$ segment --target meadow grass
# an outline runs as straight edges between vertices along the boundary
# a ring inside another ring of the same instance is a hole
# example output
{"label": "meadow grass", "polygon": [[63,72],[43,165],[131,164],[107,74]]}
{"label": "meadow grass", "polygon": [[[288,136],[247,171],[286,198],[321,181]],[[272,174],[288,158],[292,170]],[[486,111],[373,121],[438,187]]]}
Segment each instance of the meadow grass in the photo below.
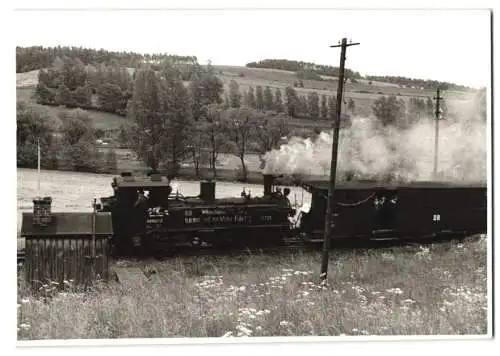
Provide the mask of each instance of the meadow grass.
{"label": "meadow grass", "polygon": [[142,338],[197,337],[382,335],[455,335],[487,333],[487,239],[483,236],[460,243],[450,242],[422,247],[399,247],[371,250],[331,251],[327,285],[319,284],[320,254],[314,251],[290,252],[274,255],[258,254],[239,256],[215,256],[175,258],[166,261],[142,262],[126,262],[143,268],[150,279],[131,283],[126,286],[115,283],[98,284],[85,293],[70,289],[60,293],[48,286],[44,290],[50,297],[37,296],[21,286],[18,290],[18,339]]}

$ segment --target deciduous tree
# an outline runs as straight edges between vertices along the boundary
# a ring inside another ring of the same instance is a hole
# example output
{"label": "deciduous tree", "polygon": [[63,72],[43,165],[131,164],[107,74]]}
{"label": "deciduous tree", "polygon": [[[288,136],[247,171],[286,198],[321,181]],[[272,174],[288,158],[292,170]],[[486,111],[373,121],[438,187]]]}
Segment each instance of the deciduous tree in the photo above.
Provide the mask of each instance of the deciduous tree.
{"label": "deciduous tree", "polygon": [[238,84],[235,80],[231,80],[229,84],[229,106],[233,108],[237,108],[241,106],[241,95]]}
{"label": "deciduous tree", "polygon": [[274,105],[273,96],[272,92],[269,86],[266,86],[265,90],[264,91],[264,109],[268,111],[270,111],[274,109]]}
{"label": "deciduous tree", "polygon": [[406,109],[404,100],[399,99],[394,95],[388,97],[384,96],[379,97],[374,103],[372,107],[373,112],[383,126],[394,125],[402,125],[401,119],[404,119]]}

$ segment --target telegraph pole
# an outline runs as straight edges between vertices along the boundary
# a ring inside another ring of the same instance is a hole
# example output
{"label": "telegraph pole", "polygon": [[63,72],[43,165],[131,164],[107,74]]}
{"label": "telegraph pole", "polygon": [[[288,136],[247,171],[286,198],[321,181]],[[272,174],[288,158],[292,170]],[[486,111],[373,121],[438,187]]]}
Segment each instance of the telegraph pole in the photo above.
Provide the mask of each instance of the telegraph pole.
{"label": "telegraph pole", "polygon": [[339,71],[337,95],[336,100],[336,112],[335,119],[333,126],[334,131],[333,134],[332,153],[329,184],[327,208],[325,216],[325,227],[323,247],[322,261],[320,279],[322,281],[326,280],[327,276],[330,241],[330,236],[334,226],[334,194],[336,177],[338,146],[338,142],[340,123],[341,109],[343,93],[344,77],[346,53],[346,48],[355,45],[359,45],[359,43],[352,43],[352,41],[348,44],[346,38],[343,38],[341,44],[330,46],[332,48],[341,47],[340,67]]}
{"label": "telegraph pole", "polygon": [[437,91],[437,95],[433,98],[436,100],[435,121],[435,142],[434,163],[433,177],[435,181],[436,180],[438,179],[438,153],[439,131],[439,123],[441,111],[440,106],[440,100],[444,100],[443,99],[440,95],[440,90],[438,87]]}

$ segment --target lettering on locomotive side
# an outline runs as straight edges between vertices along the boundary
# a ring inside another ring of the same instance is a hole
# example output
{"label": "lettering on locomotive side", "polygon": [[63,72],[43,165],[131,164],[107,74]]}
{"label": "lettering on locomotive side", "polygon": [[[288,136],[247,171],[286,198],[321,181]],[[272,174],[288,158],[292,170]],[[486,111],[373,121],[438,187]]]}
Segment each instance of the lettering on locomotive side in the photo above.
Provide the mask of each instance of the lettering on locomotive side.
{"label": "lettering on locomotive side", "polygon": [[185,218],[185,223],[188,224],[194,223],[198,223],[200,222],[200,218],[194,218],[190,217],[192,218]]}
{"label": "lettering on locomotive side", "polygon": [[224,216],[208,216],[204,217],[203,221],[207,223],[250,223],[251,221],[251,216],[241,215],[226,216],[228,215]]}
{"label": "lettering on locomotive side", "polygon": [[222,210],[214,209],[202,209],[201,212],[202,215],[222,215],[226,214],[226,212]]}

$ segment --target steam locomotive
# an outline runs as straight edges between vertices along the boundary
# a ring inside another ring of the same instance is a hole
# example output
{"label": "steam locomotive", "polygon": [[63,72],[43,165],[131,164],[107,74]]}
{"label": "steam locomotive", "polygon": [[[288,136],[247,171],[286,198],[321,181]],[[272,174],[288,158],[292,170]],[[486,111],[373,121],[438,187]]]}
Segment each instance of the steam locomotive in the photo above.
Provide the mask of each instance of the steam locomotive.
{"label": "steam locomotive", "polygon": [[96,208],[98,212],[110,212],[114,234],[112,244],[117,254],[131,255],[136,251],[141,251],[147,255],[184,246],[193,247],[211,246],[216,247],[254,247],[281,244],[292,232],[290,220],[296,212],[289,200],[290,188],[285,188],[273,187],[273,177],[269,175],[264,176],[264,196],[254,197],[243,191],[240,197],[215,199],[215,181],[200,181],[200,194],[196,196],[184,196],[178,193],[173,193],[169,181],[160,175],[151,174],[149,178],[135,177],[128,173],[122,173],[121,177],[114,177],[112,184],[115,195],[101,198]]}
{"label": "steam locomotive", "polygon": [[[253,197],[243,191],[240,197],[215,199],[215,181],[201,181],[199,196],[186,196],[172,192],[170,181],[155,173],[146,178],[135,177],[128,173],[123,173],[114,179],[112,185],[115,195],[101,198],[96,211],[111,213],[113,232],[112,246],[116,255],[130,255],[140,251],[147,255],[184,246],[195,247],[261,247],[282,245],[297,237],[304,243],[315,244],[323,241],[328,190],[328,181],[304,181],[299,185],[312,195],[310,208],[295,209],[289,200],[290,188],[280,185],[276,177],[264,174],[264,196]],[[431,238],[452,234],[465,235],[487,232],[487,191],[485,185],[478,184],[474,185],[422,182],[403,184],[382,184],[371,181],[338,183],[335,192],[335,226],[330,239],[380,239]]]}

